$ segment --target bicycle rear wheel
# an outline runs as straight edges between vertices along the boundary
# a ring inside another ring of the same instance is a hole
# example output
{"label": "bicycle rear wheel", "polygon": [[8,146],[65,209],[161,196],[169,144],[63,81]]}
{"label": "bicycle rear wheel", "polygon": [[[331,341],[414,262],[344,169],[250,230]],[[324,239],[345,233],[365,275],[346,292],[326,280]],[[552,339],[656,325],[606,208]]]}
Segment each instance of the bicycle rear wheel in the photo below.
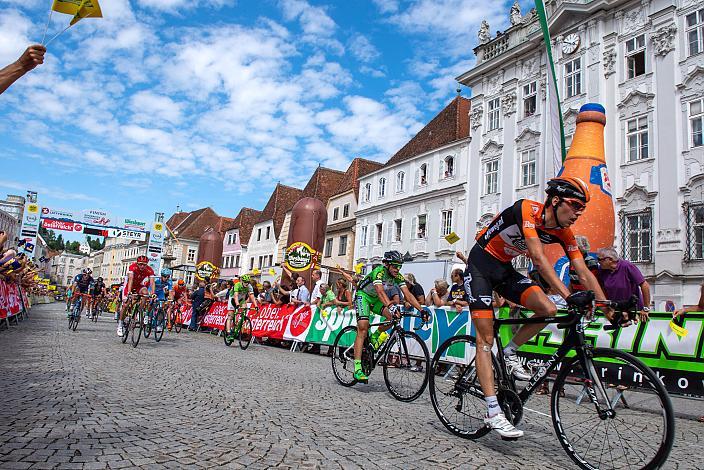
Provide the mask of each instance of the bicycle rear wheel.
{"label": "bicycle rear wheel", "polygon": [[238,338],[240,347],[243,351],[247,349],[251,343],[253,336],[251,319],[245,314],[241,321]]}
{"label": "bicycle rear wheel", "polygon": [[[551,404],[553,423],[558,439],[569,456],[583,469],[659,468],[667,459],[674,441],[674,415],[670,399],[662,383],[653,371],[634,356],[622,351],[604,348],[595,348],[585,367],[578,357],[567,359],[562,365],[552,391]],[[599,404],[600,413],[590,397],[595,397]],[[613,410],[613,415],[608,414],[607,399]]]}
{"label": "bicycle rear wheel", "polygon": [[182,327],[181,322],[181,315],[179,311],[178,310],[175,314],[175,318],[174,322],[173,327],[176,333],[180,333]]}
{"label": "bicycle rear wheel", "polygon": [[143,325],[142,330],[143,328],[143,333],[145,338],[149,337],[151,333],[153,325],[153,320],[155,312],[153,308],[144,313],[142,321]]}
{"label": "bicycle rear wheel", "polygon": [[383,369],[384,379],[390,393],[399,401],[410,402],[422,395],[428,383],[428,365],[430,361],[428,349],[426,345],[416,333],[408,331],[403,331],[396,335],[392,335],[387,346],[388,350],[385,355]]}
{"label": "bicycle rear wheel", "polygon": [[81,304],[83,303],[75,302],[72,315],[73,316],[72,331],[76,331],[81,315]]}
{"label": "bicycle rear wheel", "polygon": [[138,306],[135,306],[133,310],[132,317],[130,323],[130,337],[132,345],[136,348],[139,342],[140,338],[142,334],[144,314],[139,308]]}
{"label": "bicycle rear wheel", "polygon": [[[458,436],[469,439],[477,439],[487,434],[491,430],[485,426],[483,419],[486,414],[486,405],[477,374],[475,360],[476,341],[473,336],[459,335],[448,339],[437,350],[432,360],[429,381],[429,389],[432,405],[441,422],[449,431]],[[492,353],[496,380],[496,371],[498,366]]]}
{"label": "bicycle rear wheel", "polygon": [[164,333],[165,325],[165,313],[163,307],[159,306],[161,307],[157,307],[156,312],[152,313],[156,315],[156,327],[154,331],[154,338],[157,343],[162,339]]}

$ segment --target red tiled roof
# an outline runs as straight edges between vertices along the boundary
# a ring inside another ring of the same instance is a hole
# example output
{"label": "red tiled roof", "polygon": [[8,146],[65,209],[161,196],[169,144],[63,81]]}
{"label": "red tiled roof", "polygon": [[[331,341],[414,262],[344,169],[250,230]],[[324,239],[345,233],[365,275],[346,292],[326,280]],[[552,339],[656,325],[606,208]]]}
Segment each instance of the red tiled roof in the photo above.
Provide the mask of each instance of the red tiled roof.
{"label": "red tiled roof", "polygon": [[303,190],[278,183],[269,199],[264,209],[254,223],[264,222],[273,219],[275,236],[278,239],[285,217],[286,213],[294,206],[297,201],[303,197]]}
{"label": "red tiled roof", "polygon": [[429,151],[469,136],[469,121],[470,101],[458,95],[421,130],[393,156],[389,159],[386,165],[391,165],[402,162]]}
{"label": "red tiled roof", "polygon": [[352,161],[345,174],[345,176],[340,186],[340,189],[334,194],[341,194],[353,189],[357,198],[359,190],[359,178],[365,175],[381,168],[384,164],[358,157]]}
{"label": "red tiled roof", "polygon": [[330,197],[338,192],[347,173],[319,166],[315,171],[311,177],[303,190],[303,197],[312,197],[321,200],[325,206]]}
{"label": "red tiled roof", "polygon": [[218,230],[226,226],[226,222],[222,219],[231,220],[220,216],[210,207],[200,209],[186,213],[177,213],[171,216],[167,222],[169,229],[177,238],[181,238],[195,240],[199,240],[201,236],[207,229],[212,228]]}
{"label": "red tiled roof", "polygon": [[245,207],[241,209],[237,216],[230,225],[230,227],[226,230],[239,229],[239,237],[243,244],[247,244],[254,226],[262,212],[261,211]]}

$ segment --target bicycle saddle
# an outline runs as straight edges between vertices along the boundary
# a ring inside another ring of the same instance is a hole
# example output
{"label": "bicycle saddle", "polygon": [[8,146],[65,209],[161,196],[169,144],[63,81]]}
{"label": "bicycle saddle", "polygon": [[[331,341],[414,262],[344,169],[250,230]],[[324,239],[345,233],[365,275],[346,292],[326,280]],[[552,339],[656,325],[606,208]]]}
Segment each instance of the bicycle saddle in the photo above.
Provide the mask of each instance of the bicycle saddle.
{"label": "bicycle saddle", "polygon": [[595,295],[593,291],[580,291],[572,294],[568,296],[566,300],[567,304],[579,308],[590,307],[595,298]]}

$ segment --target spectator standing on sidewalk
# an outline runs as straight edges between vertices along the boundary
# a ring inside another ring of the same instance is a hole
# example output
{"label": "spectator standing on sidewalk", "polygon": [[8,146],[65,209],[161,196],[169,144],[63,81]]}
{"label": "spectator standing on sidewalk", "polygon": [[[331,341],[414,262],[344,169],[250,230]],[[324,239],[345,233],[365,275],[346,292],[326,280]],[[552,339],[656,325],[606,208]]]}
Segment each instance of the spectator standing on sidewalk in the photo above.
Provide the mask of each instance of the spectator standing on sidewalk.
{"label": "spectator standing on sidewalk", "polygon": [[[422,306],[425,302],[425,293],[422,286],[417,282],[415,276],[411,273],[406,273],[405,277],[407,284],[411,293]],[[407,299],[404,299],[405,307],[410,308],[411,306]]]}
{"label": "spectator standing on sidewalk", "polygon": [[447,298],[449,286],[447,282],[441,279],[435,280],[435,286],[430,291],[425,300],[426,306],[443,307]]}
{"label": "spectator standing on sidewalk", "polygon": [[204,281],[199,281],[198,286],[194,291],[190,298],[192,302],[192,314],[191,321],[189,327],[189,331],[196,331],[197,327],[197,316],[201,305],[205,299],[205,295],[206,285]]}
{"label": "spectator standing on sidewalk", "polygon": [[335,297],[335,304],[339,312],[347,308],[352,308],[352,294],[348,287],[348,281],[344,278],[339,278],[336,282],[337,288],[337,293]]}
{"label": "spectator standing on sidewalk", "polygon": [[296,288],[291,293],[291,298],[290,302],[297,306],[308,304],[310,301],[310,293],[308,289],[305,284],[305,279],[301,276],[296,277]]}
{"label": "spectator standing on sidewalk", "polygon": [[469,302],[468,295],[465,290],[463,270],[458,268],[453,270],[451,273],[451,278],[453,283],[446,300],[445,305],[454,307],[457,312],[460,313],[464,307],[469,307]]}
{"label": "spectator standing on sidewalk", "polygon": [[611,246],[610,248],[602,248],[597,251],[598,261],[600,266],[597,278],[603,287],[605,295],[611,300],[621,302],[628,301],[634,294],[638,299],[638,305],[640,320],[647,321],[649,317],[651,297],[650,287],[639,269],[633,263],[620,258],[616,250]]}

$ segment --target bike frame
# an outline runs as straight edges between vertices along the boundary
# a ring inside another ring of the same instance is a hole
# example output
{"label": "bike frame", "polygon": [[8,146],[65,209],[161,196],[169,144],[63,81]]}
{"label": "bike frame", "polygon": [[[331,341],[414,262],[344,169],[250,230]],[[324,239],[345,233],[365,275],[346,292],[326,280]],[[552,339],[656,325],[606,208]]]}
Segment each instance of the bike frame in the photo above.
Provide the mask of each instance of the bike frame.
{"label": "bike frame", "polygon": [[[421,315],[413,314],[403,314],[398,319],[394,317],[390,320],[383,321],[378,323],[370,323],[368,331],[370,333],[372,326],[382,326],[391,325],[391,329],[392,331],[385,343],[378,351],[374,351],[372,355],[372,370],[376,367],[379,361],[386,354],[392,343],[392,339],[398,336],[401,340],[406,353],[408,350],[404,336],[401,334],[404,330],[400,323],[402,317],[412,317],[421,318]],[[364,348],[366,348],[369,344],[369,334],[365,339]],[[354,349],[354,343],[349,348]]]}

